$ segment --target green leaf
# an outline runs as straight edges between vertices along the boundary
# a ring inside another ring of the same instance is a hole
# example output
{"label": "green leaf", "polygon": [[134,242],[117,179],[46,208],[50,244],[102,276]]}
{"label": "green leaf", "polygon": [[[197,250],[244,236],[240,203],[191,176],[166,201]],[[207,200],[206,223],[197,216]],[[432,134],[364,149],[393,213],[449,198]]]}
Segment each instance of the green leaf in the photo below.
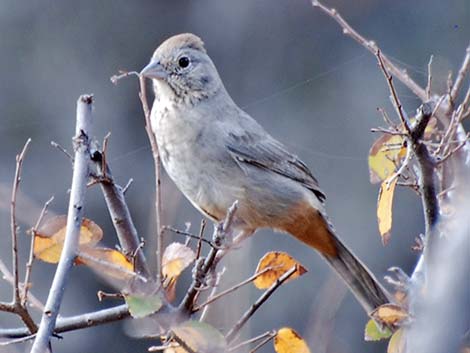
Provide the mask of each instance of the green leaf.
{"label": "green leaf", "polygon": [[365,340],[368,341],[376,341],[389,338],[392,334],[392,332],[387,328],[381,329],[381,328],[377,326],[376,322],[372,319],[370,319],[366,325],[365,330]]}
{"label": "green leaf", "polygon": [[172,330],[175,336],[194,352],[209,353],[221,353],[227,351],[227,344],[225,338],[218,330],[206,323],[192,320],[189,320],[177,326],[172,328]]}
{"label": "green leaf", "polygon": [[158,311],[161,307],[163,303],[158,293],[153,295],[149,296],[125,295],[125,300],[128,306],[130,314],[134,318],[142,318],[150,315]]}

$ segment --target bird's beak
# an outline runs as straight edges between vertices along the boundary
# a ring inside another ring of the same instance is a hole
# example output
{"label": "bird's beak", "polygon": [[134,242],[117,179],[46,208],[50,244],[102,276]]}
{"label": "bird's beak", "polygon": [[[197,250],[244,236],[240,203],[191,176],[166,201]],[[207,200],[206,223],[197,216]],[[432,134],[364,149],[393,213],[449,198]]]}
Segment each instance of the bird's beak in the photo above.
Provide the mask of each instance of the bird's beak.
{"label": "bird's beak", "polygon": [[159,61],[151,61],[140,73],[142,76],[154,79],[164,80],[168,76],[165,70]]}

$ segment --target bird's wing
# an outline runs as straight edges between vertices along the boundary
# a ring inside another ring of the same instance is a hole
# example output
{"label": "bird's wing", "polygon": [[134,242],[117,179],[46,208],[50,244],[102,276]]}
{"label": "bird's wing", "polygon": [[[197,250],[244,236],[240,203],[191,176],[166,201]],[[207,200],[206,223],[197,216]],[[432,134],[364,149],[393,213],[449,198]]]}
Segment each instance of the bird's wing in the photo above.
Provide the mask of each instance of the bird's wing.
{"label": "bird's wing", "polygon": [[326,198],[324,193],[320,188],[318,182],[304,163],[294,155],[288,152],[282,144],[266,133],[259,134],[259,133],[249,132],[245,130],[236,133],[230,132],[226,143],[226,147],[231,155],[239,165],[243,168],[243,164],[247,164],[276,173],[296,181],[313,192],[317,196],[319,200],[323,202]]}

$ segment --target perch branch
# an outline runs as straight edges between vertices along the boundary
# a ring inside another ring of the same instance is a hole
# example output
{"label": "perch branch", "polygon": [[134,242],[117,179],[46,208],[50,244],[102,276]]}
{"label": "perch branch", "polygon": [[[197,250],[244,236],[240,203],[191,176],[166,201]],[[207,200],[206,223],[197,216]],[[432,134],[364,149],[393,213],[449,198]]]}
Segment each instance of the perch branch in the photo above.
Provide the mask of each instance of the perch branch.
{"label": "perch branch", "polygon": [[159,282],[162,277],[162,266],[163,244],[163,237],[161,213],[162,213],[161,196],[161,161],[158,146],[155,135],[153,132],[151,122],[151,112],[148,105],[145,78],[139,75],[140,89],[139,95],[144,113],[145,119],[145,127],[150,143],[154,161],[155,177],[155,189],[156,195],[155,200],[156,220],[157,242],[156,240],[157,250],[157,282]]}
{"label": "perch branch", "polygon": [[76,129],[74,139],[74,147],[75,153],[72,182],[67,219],[67,224],[64,245],[57,268],[45,306],[37,334],[30,353],[42,353],[47,352],[50,344],[50,339],[54,332],[56,322],[67,281],[77,253],[80,231],[84,210],[84,203],[87,180],[89,176],[90,142],[89,138],[92,119],[92,109],[93,97],[90,95],[83,95],[78,99],[77,106],[77,114]]}
{"label": "perch branch", "polygon": [[205,259],[201,258],[198,260],[200,264],[195,266],[196,269],[193,280],[185,296],[179,306],[179,310],[188,315],[192,313],[195,299],[199,289],[203,285],[208,274],[216,264],[215,260],[219,251],[222,246],[227,235],[230,231],[234,216],[238,206],[237,200],[228,210],[225,220],[217,225],[214,230],[213,239],[213,243],[215,246],[210,249],[209,253]]}
{"label": "perch branch", "polygon": [[124,196],[123,189],[114,182],[112,173],[105,159],[105,154],[97,151],[92,154],[92,160],[95,164],[99,173],[98,178],[100,181],[100,186],[104,196],[107,207],[121,247],[125,254],[135,254],[135,263],[136,271],[144,276],[148,276],[150,274],[145,256],[143,250],[140,246],[139,236],[134,224]]}

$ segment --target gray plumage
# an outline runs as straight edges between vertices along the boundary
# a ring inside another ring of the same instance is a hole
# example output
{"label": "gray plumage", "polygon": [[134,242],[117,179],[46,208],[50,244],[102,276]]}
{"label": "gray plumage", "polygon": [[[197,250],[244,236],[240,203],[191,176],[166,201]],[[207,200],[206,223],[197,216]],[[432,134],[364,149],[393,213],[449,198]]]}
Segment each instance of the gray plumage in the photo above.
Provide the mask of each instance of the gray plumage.
{"label": "gray plumage", "polygon": [[235,226],[236,230],[248,235],[260,228],[271,228],[289,233],[318,250],[345,280],[362,305],[369,311],[381,304],[388,302],[386,293],[377,281],[335,235],[327,220],[324,204],[325,196],[313,175],[304,163],[264,130],[258,123],[236,105],[227,92],[213,63],[207,54],[200,38],[191,34],[181,34],[168,39],[157,48],[148,66],[142,71],[143,75],[152,78],[156,97],[151,114],[153,127],[165,169],[178,187],[197,209],[214,221],[222,221],[227,210],[235,200],[239,201]]}

